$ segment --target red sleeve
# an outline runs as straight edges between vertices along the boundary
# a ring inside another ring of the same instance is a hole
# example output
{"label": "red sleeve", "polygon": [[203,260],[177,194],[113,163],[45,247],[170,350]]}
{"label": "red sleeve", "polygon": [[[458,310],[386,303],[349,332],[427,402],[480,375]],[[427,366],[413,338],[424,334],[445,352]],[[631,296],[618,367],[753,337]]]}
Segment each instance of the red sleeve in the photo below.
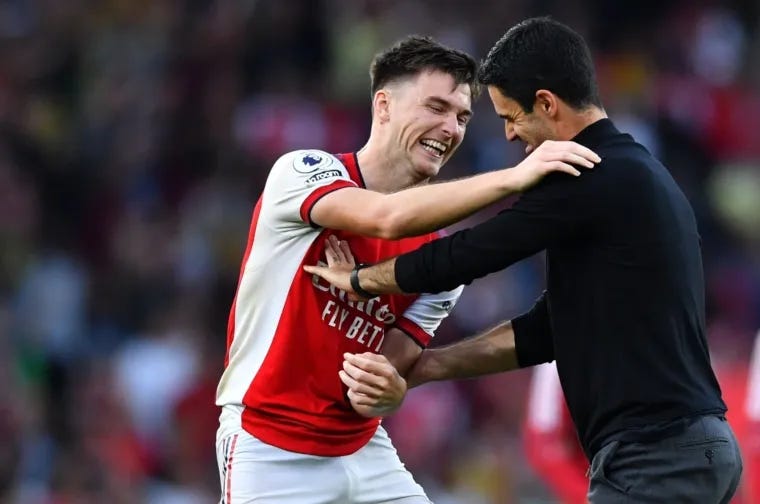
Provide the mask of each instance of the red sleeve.
{"label": "red sleeve", "polygon": [[355,183],[341,179],[327,185],[319,187],[306,197],[300,208],[300,214],[302,221],[314,227],[318,227],[311,220],[311,211],[315,203],[326,195],[336,190],[348,187],[357,187]]}

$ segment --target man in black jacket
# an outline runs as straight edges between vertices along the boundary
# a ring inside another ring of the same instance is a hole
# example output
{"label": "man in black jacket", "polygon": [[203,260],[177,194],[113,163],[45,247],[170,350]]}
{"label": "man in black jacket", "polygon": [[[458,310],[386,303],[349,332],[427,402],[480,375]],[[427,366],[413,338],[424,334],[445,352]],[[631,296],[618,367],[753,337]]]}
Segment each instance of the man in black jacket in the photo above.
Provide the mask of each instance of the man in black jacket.
{"label": "man in black jacket", "polygon": [[[728,502],[738,483],[742,464],[735,437],[724,417],[726,408],[710,362],[705,336],[704,283],[698,231],[692,208],[665,167],[630,136],[619,132],[606,116],[599,98],[591,56],[584,40],[568,27],[548,18],[533,18],[512,27],[491,49],[478,75],[486,86],[497,114],[504,119],[507,140],[524,142],[528,154],[545,140],[573,140],[594,150],[603,158],[597,169],[573,178],[550,175],[528,192],[511,208],[481,224],[368,268],[360,264],[350,272],[340,268],[306,268],[346,291],[364,298],[387,292],[440,292],[502,269],[542,250],[546,250],[547,289],[529,312],[477,336],[440,349],[425,350],[407,378],[410,386],[433,380],[472,377],[556,360],[564,393],[583,448],[591,461],[589,497],[590,502]],[[348,355],[341,375],[355,408],[383,408],[402,399],[406,386],[381,356]]]}

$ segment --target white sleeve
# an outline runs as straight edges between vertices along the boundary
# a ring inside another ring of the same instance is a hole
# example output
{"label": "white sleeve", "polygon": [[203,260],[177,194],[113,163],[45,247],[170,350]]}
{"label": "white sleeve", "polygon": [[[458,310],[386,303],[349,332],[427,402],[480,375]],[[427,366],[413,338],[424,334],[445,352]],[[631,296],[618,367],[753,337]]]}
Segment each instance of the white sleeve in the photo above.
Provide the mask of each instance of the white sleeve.
{"label": "white sleeve", "polygon": [[434,294],[422,293],[394,324],[406,333],[423,348],[427,346],[443,319],[447,316],[458,300],[463,290],[463,285],[452,290]]}
{"label": "white sleeve", "polygon": [[314,204],[322,197],[332,191],[347,187],[357,187],[346,168],[334,155],[318,150],[300,150],[287,153],[278,159],[272,167],[263,192],[262,210],[269,214],[267,221],[283,230],[295,227],[301,227],[305,224],[316,227],[310,220],[310,211]]}
{"label": "white sleeve", "polygon": [[745,403],[745,409],[747,417],[750,421],[760,421],[760,332],[758,332],[750,361],[749,367],[747,391],[747,395]]}

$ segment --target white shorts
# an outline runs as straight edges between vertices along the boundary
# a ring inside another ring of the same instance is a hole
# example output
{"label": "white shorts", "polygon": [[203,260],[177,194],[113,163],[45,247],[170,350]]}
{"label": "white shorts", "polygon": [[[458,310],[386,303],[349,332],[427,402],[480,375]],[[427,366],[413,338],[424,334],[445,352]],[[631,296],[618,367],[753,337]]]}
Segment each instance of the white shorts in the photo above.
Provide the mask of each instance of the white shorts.
{"label": "white shorts", "polygon": [[427,504],[431,502],[401,462],[385,430],[380,426],[369,443],[353,454],[337,457],[324,457],[290,452],[262,442],[241,429],[226,429],[224,435],[218,435],[216,447],[222,492],[220,504],[242,504],[246,503],[279,504],[375,504],[385,503],[406,504]]}

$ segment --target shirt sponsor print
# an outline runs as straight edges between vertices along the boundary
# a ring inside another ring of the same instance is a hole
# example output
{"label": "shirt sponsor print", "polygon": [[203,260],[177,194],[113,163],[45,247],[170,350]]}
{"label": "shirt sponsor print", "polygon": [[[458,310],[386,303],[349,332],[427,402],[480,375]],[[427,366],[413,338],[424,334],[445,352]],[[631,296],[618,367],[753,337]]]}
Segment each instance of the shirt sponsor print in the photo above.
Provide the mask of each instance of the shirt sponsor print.
{"label": "shirt sponsor print", "polygon": [[330,326],[336,328],[348,339],[355,339],[359,343],[376,352],[380,351],[385,333],[385,327],[394,323],[396,318],[388,303],[382,303],[380,296],[364,301],[358,302],[348,301],[346,292],[322,281],[318,276],[314,275],[311,280],[315,289],[331,294],[323,307],[321,319]]}

